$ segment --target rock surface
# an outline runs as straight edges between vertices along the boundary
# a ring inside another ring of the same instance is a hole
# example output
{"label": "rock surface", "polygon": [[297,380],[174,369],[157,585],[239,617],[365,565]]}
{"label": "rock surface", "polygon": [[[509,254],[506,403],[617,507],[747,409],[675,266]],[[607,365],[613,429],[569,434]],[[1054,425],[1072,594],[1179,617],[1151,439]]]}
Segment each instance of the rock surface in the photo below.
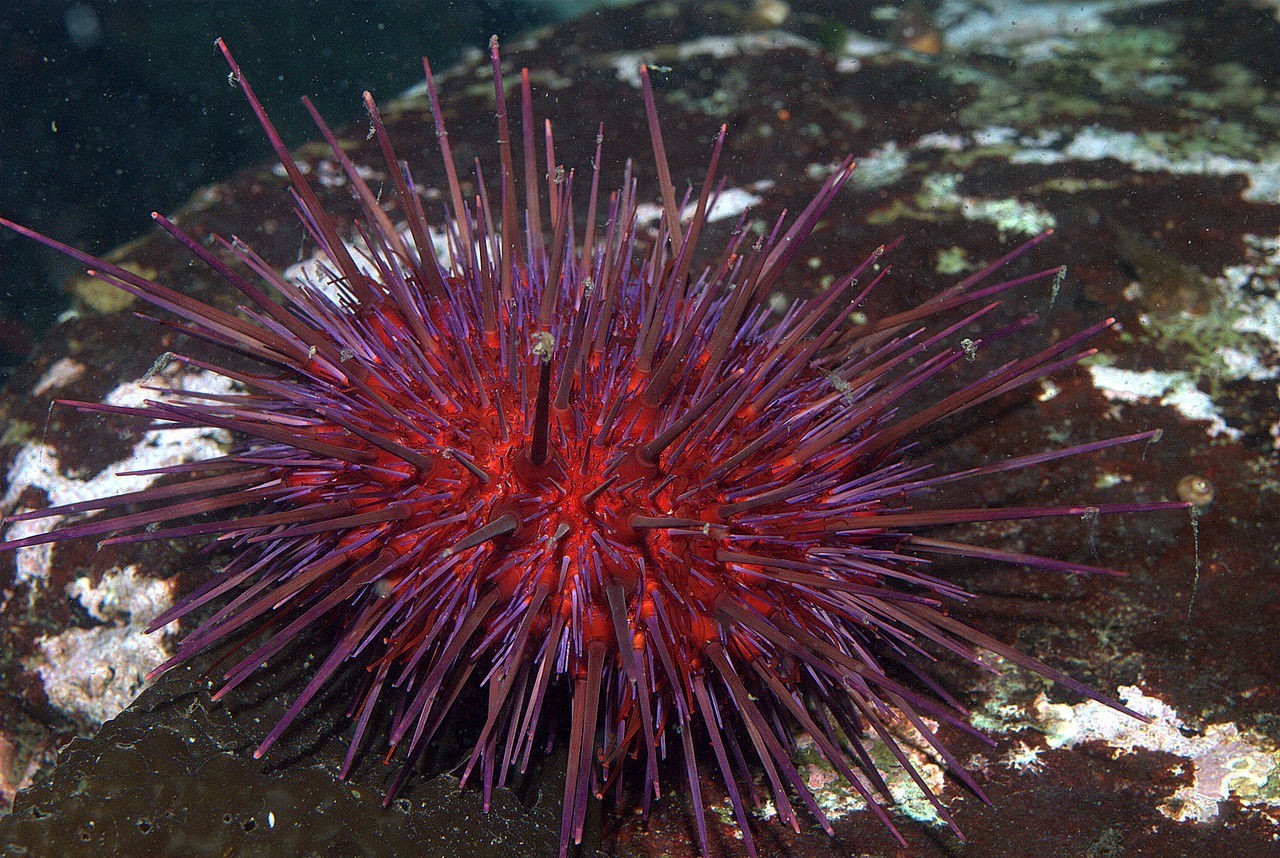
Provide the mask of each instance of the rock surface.
{"label": "rock surface", "polygon": [[[981,596],[962,612],[988,631],[1114,695],[1131,686],[1155,725],[1101,723],[1098,713],[1015,672],[1003,679],[939,668],[998,746],[947,737],[994,802],[987,808],[951,780],[942,795],[969,839],[963,842],[926,819],[901,824],[911,855],[1260,855],[1274,852],[1280,814],[1280,659],[1278,396],[1280,359],[1280,23],[1247,3],[945,3],[930,24],[942,37],[939,54],[907,50],[899,24],[842,3],[798,0],[790,4],[652,2],[589,17],[504,47],[507,68],[531,67],[539,114],[556,122],[558,162],[587,168],[599,120],[605,122],[605,188],[634,157],[643,193],[654,193],[635,72],[642,60],[662,69],[655,84],[676,184],[699,181],[718,125],[731,127],[721,169],[730,188],[759,197],[759,219],[801,206],[846,151],[860,158],[859,178],[836,201],[786,287],[799,292],[819,288],[876,245],[905,238],[891,256],[893,285],[868,313],[910,306],[1049,225],[1056,230],[1024,270],[1067,264],[1061,289],[1011,295],[1007,318],[1038,312],[1031,345],[1115,315],[1095,362],[935,431],[929,457],[950,466],[1161,427],[1160,443],[1069,462],[968,489],[965,505],[1080,499],[1098,503],[1211,497],[1192,528],[1186,516],[1136,516],[1114,521],[988,525],[970,538],[1127,570],[1128,579],[1069,579],[1005,569],[948,570]],[[121,854],[199,854],[206,841],[264,855],[329,854],[477,854],[499,842],[522,848],[493,854],[554,854],[558,809],[537,803],[538,777],[477,818],[478,796],[425,777],[411,781],[411,811],[379,808],[385,769],[365,759],[353,787],[331,781],[343,749],[340,698],[264,762],[248,755],[271,721],[240,693],[211,708],[199,675],[184,670],[167,677],[91,739],[70,745],[0,823],[0,841],[15,849],[83,837],[81,855],[117,842]],[[131,640],[140,608],[108,608],[96,592],[125,577],[162,599],[197,583],[219,559],[190,544],[111,547],[69,544],[0,557],[0,774],[10,792],[54,746],[97,727],[103,698],[133,684],[157,657],[140,645],[70,676],[49,648],[77,631]],[[10,508],[43,504],[54,491],[81,491],[132,461],[221,439],[155,439],[134,426],[49,407],[54,397],[96,401],[136,383],[168,349],[202,352],[127,310],[78,317],[54,329],[11,382],[0,405]],[[300,240],[279,175],[266,165],[205,189],[175,216],[192,235],[236,234],[281,269],[298,260]],[[458,67],[441,82],[457,163],[493,162],[492,93],[482,60]],[[606,817],[588,837],[609,855],[692,856],[687,804],[670,779],[650,825]],[[837,839],[764,821],[756,827],[765,853],[810,856],[897,854],[872,815],[852,808],[836,822]],[[119,258],[170,285],[232,307],[232,297],[170,242],[151,235],[121,250]],[[411,95],[383,111],[397,148],[429,193],[442,179],[422,98]],[[353,210],[321,147],[299,150],[335,212]],[[353,161],[380,169],[376,146],[359,126],[345,132]],[[742,852],[729,821],[712,835],[726,857]],[[77,705],[50,692],[52,675],[81,692]],[[273,668],[284,696],[299,669]],[[158,365],[151,380],[176,384],[172,367]],[[300,821],[304,809],[325,806],[334,814]]]}
{"label": "rock surface", "polygon": [[350,783],[337,780],[342,758],[333,734],[335,719],[321,717],[310,723],[304,739],[290,748],[287,758],[267,765],[252,760],[255,726],[280,715],[281,683],[297,679],[297,670],[264,673],[232,711],[211,701],[208,684],[190,667],[165,675],[90,739],[76,739],[61,751],[51,779],[19,794],[2,832],[6,855],[124,856],[169,855],[194,857],[235,855],[326,856],[432,855],[453,858],[481,858],[552,854],[557,847],[559,816],[552,807],[525,808],[511,791],[503,791],[486,814],[477,791],[459,789],[456,779],[443,776],[422,780],[387,809],[379,806],[388,766],[364,766]]}

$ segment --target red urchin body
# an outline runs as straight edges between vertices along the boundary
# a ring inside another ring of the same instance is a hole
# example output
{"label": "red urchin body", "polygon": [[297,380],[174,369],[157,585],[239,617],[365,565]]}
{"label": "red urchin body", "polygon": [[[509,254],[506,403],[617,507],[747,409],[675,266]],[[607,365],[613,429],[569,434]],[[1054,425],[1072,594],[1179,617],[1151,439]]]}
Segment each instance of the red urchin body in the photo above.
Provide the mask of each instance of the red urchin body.
{"label": "red urchin body", "polygon": [[234,551],[227,568],[154,622],[155,629],[221,598],[226,604],[185,637],[163,670],[215,645],[270,633],[228,673],[220,698],[309,628],[337,628],[306,688],[256,751],[263,755],[341,667],[358,664],[368,677],[356,702],[348,771],[379,705],[393,706],[391,741],[410,757],[432,740],[461,692],[477,682],[488,691],[488,711],[464,771],[489,791],[526,765],[554,710],[568,709],[568,759],[560,853],[580,840],[588,800],[627,768],[639,770],[645,809],[658,793],[660,757],[681,759],[703,852],[708,849],[695,746],[705,736],[749,850],[754,852],[738,763],[750,757],[762,768],[780,817],[799,829],[794,799],[831,830],[792,760],[795,733],[803,733],[893,829],[874,793],[888,791],[858,737],[875,733],[932,799],[894,737],[897,720],[916,728],[961,778],[972,785],[923,717],[966,728],[964,710],[912,680],[921,646],[971,659],[989,649],[1106,703],[1090,689],[948,617],[943,606],[968,594],[930,573],[928,558],[948,554],[1074,573],[1106,570],[923,536],[917,531],[950,523],[1179,508],[1184,504],[921,510],[927,490],[1152,437],[1150,432],[938,475],[908,455],[917,430],[1079,360],[1082,342],[1107,323],[995,368],[925,406],[906,407],[905,398],[974,352],[960,333],[996,307],[993,296],[1058,270],[987,285],[988,276],[1027,245],[915,309],[853,329],[846,321],[885,274],[869,277],[880,251],[828,289],[774,317],[762,301],[853,169],[845,160],[798,218],[759,237],[741,228],[709,262],[694,266],[699,238],[715,196],[721,129],[704,184],[680,206],[670,180],[647,73],[642,77],[664,212],[650,241],[638,220],[635,182],[601,200],[598,150],[584,228],[574,215],[574,173],[549,175],[545,196],[537,188],[528,74],[523,76],[524,207],[517,216],[516,173],[495,40],[492,47],[502,160],[499,183],[468,202],[461,193],[433,85],[430,89],[451,197],[438,247],[409,171],[396,159],[370,99],[368,105],[406,227],[399,229],[321,121],[365,213],[354,246],[345,245],[221,42],[220,46],[288,172],[302,222],[325,260],[312,282],[288,282],[237,241],[221,247],[283,297],[278,300],[162,217],[157,221],[253,302],[252,310],[230,315],[44,238],[95,268],[96,275],[178,316],[187,333],[259,360],[265,370],[251,374],[189,361],[239,381],[247,392],[234,397],[175,395],[137,409],[78,403],[81,408],[238,432],[248,441],[222,459],[164,469],[185,479],[165,487],[16,516],[10,520],[143,506],[4,544],[6,548],[88,536],[123,542],[214,534]]}

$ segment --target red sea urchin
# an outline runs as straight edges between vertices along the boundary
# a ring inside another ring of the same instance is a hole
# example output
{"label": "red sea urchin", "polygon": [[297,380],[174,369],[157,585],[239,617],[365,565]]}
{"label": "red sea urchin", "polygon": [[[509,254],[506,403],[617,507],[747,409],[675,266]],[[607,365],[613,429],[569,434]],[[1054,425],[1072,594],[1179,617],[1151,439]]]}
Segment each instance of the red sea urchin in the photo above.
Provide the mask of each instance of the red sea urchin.
{"label": "red sea urchin", "polygon": [[670,177],[647,72],[641,76],[663,206],[654,237],[645,242],[631,176],[600,206],[598,143],[581,240],[573,204],[575,177],[556,168],[548,124],[546,196],[538,186],[529,76],[522,76],[524,218],[519,225],[515,166],[496,42],[491,43],[501,160],[496,209],[479,174],[475,199],[464,199],[428,66],[427,76],[450,201],[433,231],[408,168],[396,159],[372,99],[365,98],[405,227],[399,228],[319,116],[315,117],[364,213],[349,246],[294,162],[224,44],[218,44],[287,171],[302,224],[324,259],[311,281],[289,282],[240,242],[220,240],[221,256],[156,214],[156,222],[254,304],[232,315],[6,221],[0,222],[91,265],[96,276],[177,317],[185,333],[261,362],[252,374],[177,357],[240,383],[242,395],[175,393],[137,408],[73,402],[78,409],[236,432],[246,440],[224,458],[159,469],[179,480],[157,488],[15,515],[10,520],[115,512],[3,544],[4,549],[91,536],[118,543],[216,534],[233,552],[226,568],[152,623],[155,629],[224,598],[157,673],[224,642],[258,642],[226,675],[220,698],[313,626],[337,630],[307,685],[255,752],[261,757],[345,664],[365,670],[345,772],[350,770],[380,703],[391,703],[390,743],[410,759],[430,742],[469,684],[485,688],[489,706],[462,776],[478,771],[485,795],[525,765],[559,709],[569,712],[560,854],[581,838],[588,799],[634,767],[646,810],[658,793],[659,761],[678,743],[703,853],[708,842],[695,741],[704,736],[751,853],[743,763],[753,754],[781,817],[799,830],[795,799],[831,831],[791,756],[801,732],[893,830],[875,795],[889,792],[859,737],[874,733],[951,822],[894,737],[898,721],[916,729],[961,780],[978,791],[924,719],[968,730],[964,712],[915,666],[926,647],[972,661],[987,649],[1112,707],[1095,691],[948,616],[944,606],[968,594],[930,571],[929,558],[951,555],[1062,572],[1102,572],[1093,567],[920,535],[942,524],[1183,508],[1181,503],[922,510],[918,500],[931,489],[1152,438],[1152,431],[935,475],[910,454],[918,430],[1078,361],[1107,320],[1025,358],[1009,361],[922,406],[907,399],[973,351],[959,332],[992,311],[1000,292],[1056,274],[1057,268],[990,285],[990,274],[1040,240],[1033,240],[916,308],[853,328],[845,322],[883,278],[877,251],[825,291],[773,318],[762,302],[854,168],[846,158],[797,219],[756,238],[742,224],[704,270],[694,268],[696,248],[715,196],[722,127],[700,192],[679,202]]}

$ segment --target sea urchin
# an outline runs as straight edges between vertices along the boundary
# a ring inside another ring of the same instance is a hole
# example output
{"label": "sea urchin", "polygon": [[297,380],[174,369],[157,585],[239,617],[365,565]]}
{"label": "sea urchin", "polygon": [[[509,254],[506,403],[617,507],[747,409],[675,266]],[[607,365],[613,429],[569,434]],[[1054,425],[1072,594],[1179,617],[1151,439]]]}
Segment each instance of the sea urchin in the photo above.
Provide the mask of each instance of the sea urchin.
{"label": "sea urchin", "polygon": [[222,427],[244,440],[225,457],[159,469],[171,481],[142,491],[14,515],[9,520],[81,516],[51,532],[5,542],[5,549],[84,537],[119,543],[215,535],[231,552],[226,567],[152,623],[156,629],[223,599],[155,673],[230,641],[253,647],[226,675],[220,699],[291,642],[318,626],[331,630],[309,682],[255,752],[264,755],[319,691],[349,664],[364,670],[345,775],[380,711],[390,711],[390,744],[410,759],[431,741],[469,685],[487,693],[487,711],[461,775],[480,779],[486,800],[551,735],[568,742],[560,852],[581,839],[588,800],[632,768],[648,812],[666,755],[683,765],[703,853],[709,848],[696,746],[704,737],[749,851],[755,853],[743,787],[754,793],[744,761],[755,760],[781,818],[799,830],[796,800],[831,831],[792,757],[801,733],[894,830],[876,795],[889,792],[860,738],[875,734],[951,822],[900,746],[896,725],[913,727],[964,782],[981,795],[925,719],[968,730],[965,712],[921,673],[916,658],[926,649],[973,661],[986,649],[1100,701],[1098,693],[950,617],[944,606],[968,594],[931,571],[930,558],[953,555],[1065,573],[1104,569],[921,535],[942,524],[1176,509],[1179,503],[993,508],[920,508],[928,490],[1152,438],[1143,433],[937,474],[911,455],[918,430],[1078,361],[1106,320],[1022,359],[1010,360],[920,406],[918,392],[974,351],[959,333],[993,311],[998,293],[1057,274],[1057,268],[990,285],[991,274],[1041,239],[1035,239],[913,309],[853,327],[848,320],[885,276],[878,250],[823,292],[774,315],[764,301],[853,170],[842,161],[799,217],[754,235],[742,220],[726,245],[699,264],[698,242],[718,192],[716,173],[726,131],[720,128],[703,185],[680,200],[670,177],[648,72],[640,73],[661,198],[661,218],[647,231],[631,174],[607,200],[601,196],[599,138],[584,220],[574,210],[576,174],[556,167],[549,123],[545,133],[546,185],[538,174],[529,74],[522,74],[523,207],[496,40],[491,45],[501,158],[498,183],[464,198],[429,68],[425,69],[449,193],[442,217],[431,219],[407,167],[396,158],[372,98],[364,96],[396,201],[385,205],[308,102],[364,214],[346,244],[221,40],[218,45],[287,172],[300,220],[323,260],[302,281],[286,279],[234,238],[212,250],[158,214],[154,220],[252,303],[231,314],[6,221],[2,223],[87,263],[95,276],[176,317],[183,332],[261,363],[255,373],[176,358],[239,383],[242,394],[173,393],[136,408],[77,402],[75,408],[189,427]]}

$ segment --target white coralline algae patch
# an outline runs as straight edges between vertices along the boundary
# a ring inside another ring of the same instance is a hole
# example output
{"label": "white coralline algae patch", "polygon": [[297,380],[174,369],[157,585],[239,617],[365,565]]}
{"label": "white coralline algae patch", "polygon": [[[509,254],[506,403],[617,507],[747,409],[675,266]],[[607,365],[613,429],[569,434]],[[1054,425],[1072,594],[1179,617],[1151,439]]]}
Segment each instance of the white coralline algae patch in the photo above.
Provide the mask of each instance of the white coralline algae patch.
{"label": "white coralline algae patch", "polygon": [[1093,701],[1072,705],[1050,703],[1043,694],[1034,705],[1035,720],[1032,726],[1042,731],[1050,748],[1070,748],[1086,741],[1101,741],[1119,754],[1147,750],[1167,753],[1186,759],[1186,767],[1193,776],[1193,782],[1167,797],[1158,808],[1166,817],[1181,822],[1209,822],[1219,815],[1219,802],[1233,798],[1248,808],[1273,811],[1280,808],[1280,751],[1262,737],[1240,730],[1234,722],[1210,724],[1201,732],[1186,731],[1184,723],[1173,708],[1158,698],[1147,696],[1137,687],[1121,686],[1118,697],[1128,707],[1152,719],[1147,724]]}
{"label": "white coralline algae patch", "polygon": [[[762,195],[774,187],[775,181],[763,178],[744,187],[734,187],[724,188],[717,192],[710,202],[706,217],[707,222],[714,222],[736,218],[762,202]],[[636,206],[635,221],[640,227],[658,223],[663,213],[662,205],[654,203],[641,203]],[[697,207],[696,202],[687,204],[680,212],[681,223],[691,220],[696,213]]]}
{"label": "white coralline algae patch", "polygon": [[[94,475],[83,477],[66,475],[63,471],[56,450],[43,443],[30,443],[18,452],[9,470],[7,491],[1,503],[4,510],[15,513],[18,499],[29,487],[43,490],[51,507],[145,489],[160,478],[156,475],[135,475],[124,473],[159,468],[223,455],[232,438],[224,429],[206,428],[163,428],[147,430],[125,459],[110,464]],[[189,397],[203,393],[228,394],[237,391],[234,383],[225,377],[206,371],[194,371],[175,361],[171,362],[143,379],[124,384],[111,391],[102,401],[107,404],[123,406],[141,406],[145,401],[163,399],[165,391],[180,390]],[[17,582],[43,581],[48,578],[50,551],[49,545],[16,550]],[[8,540],[51,530],[60,519],[50,518],[12,525],[5,534]]]}
{"label": "white coralline algae patch", "polygon": [[[1139,331],[1161,344],[1162,350],[1178,359],[1181,369],[1172,372],[1138,371],[1102,365],[1089,367],[1094,383],[1110,400],[1125,402],[1148,400],[1173,407],[1190,419],[1207,421],[1210,436],[1238,439],[1242,432],[1229,425],[1213,398],[1226,382],[1245,382],[1255,385],[1261,401],[1275,403],[1275,380],[1280,377],[1280,237],[1244,234],[1245,258],[1223,268],[1221,275],[1207,282],[1201,294],[1206,306],[1195,310],[1153,311],[1138,314]],[[1131,301],[1145,292],[1144,284],[1133,283],[1124,293]],[[1276,448],[1280,450],[1280,422],[1273,423],[1270,429]]]}
{"label": "white coralline algae patch", "polygon": [[[821,810],[831,820],[838,820],[851,813],[866,810],[867,805],[861,794],[842,777],[818,751],[812,739],[806,736],[797,740],[797,769]],[[945,825],[932,803],[881,739],[864,737],[861,741],[865,751],[874,761],[892,797],[892,810],[921,824]],[[920,732],[903,718],[892,722],[890,726],[899,741],[900,749],[934,795],[943,795],[948,784],[943,761]],[[878,788],[860,770],[854,770],[862,786],[869,794],[878,795]],[[776,806],[771,801],[762,806],[761,817],[767,819],[776,815]],[[923,719],[927,727],[936,732],[938,724],[930,719]]]}
{"label": "white coralline algae patch", "polygon": [[[145,675],[170,656],[163,633],[147,634],[148,623],[173,604],[173,583],[139,575],[136,565],[106,572],[96,587],[88,578],[78,578],[66,587],[67,596],[81,603],[85,611],[102,625],[89,628],[71,628],[57,635],[43,636],[35,642],[39,654],[28,658],[26,666],[40,675],[48,702],[80,720],[95,726],[113,718],[133,700],[146,684]],[[173,622],[162,631],[168,634],[177,630]]]}
{"label": "white coralline algae patch", "polygon": [[851,180],[854,187],[864,190],[868,190],[893,185],[905,176],[909,162],[908,153],[900,148],[892,140],[885,145],[858,159]]}
{"label": "white coralline algae patch", "polygon": [[1242,436],[1240,430],[1228,426],[1209,395],[1197,387],[1189,372],[1138,371],[1099,365],[1088,366],[1094,384],[1108,400],[1122,402],[1155,401],[1162,405],[1173,408],[1188,419],[1208,422],[1208,435],[1212,437],[1224,436],[1234,440]]}
{"label": "white coralline algae patch", "polygon": [[[86,614],[101,625],[73,629],[39,638],[25,666],[39,675],[49,702],[79,721],[95,725],[116,716],[145,687],[144,675],[169,656],[162,634],[146,634],[148,624],[173,603],[172,582],[141,574],[135,565],[106,572],[96,584],[87,576],[66,585],[66,597],[78,601]],[[43,443],[31,443],[18,452],[11,467],[3,509],[19,513],[18,500],[29,487],[42,490],[52,506],[146,489],[160,477],[123,473],[159,468],[223,455],[231,441],[229,433],[215,428],[148,429],[126,457],[89,476],[64,474],[56,449]],[[183,397],[235,393],[235,383],[215,373],[194,370],[171,360],[142,379],[116,387],[102,401],[112,405],[139,406],[148,400],[164,399],[167,391],[182,391]],[[48,586],[54,547],[44,544],[15,551],[16,581],[37,589]],[[9,525],[4,538],[16,539],[54,529],[62,519],[55,516]]]}
{"label": "white coralline algae patch", "polygon": [[985,198],[959,193],[964,176],[954,173],[930,175],[924,179],[917,202],[925,211],[946,212],[957,212],[967,220],[989,222],[1003,234],[1039,235],[1057,224],[1052,213],[1012,198]]}
{"label": "white coralline algae patch", "polygon": [[1280,237],[1246,234],[1243,238],[1247,255],[1239,264],[1227,266],[1218,281],[1227,297],[1231,329],[1236,333],[1254,337],[1262,345],[1245,354],[1242,374],[1231,377],[1245,377],[1251,380],[1268,380],[1280,375],[1275,359],[1280,353]]}
{"label": "white coralline algae patch", "polygon": [[1213,128],[1204,128],[1202,136],[1210,143],[1202,143],[1170,133],[1149,131],[1140,133],[1094,125],[1069,134],[1049,129],[1027,134],[1002,126],[983,127],[968,134],[946,134],[935,132],[921,136],[915,143],[915,148],[978,153],[988,151],[1015,164],[1061,164],[1115,160],[1138,172],[1206,176],[1244,176],[1249,184],[1240,194],[1245,201],[1265,204],[1274,202],[1280,194],[1280,146],[1259,147],[1250,158],[1207,150],[1213,139]]}
{"label": "white coralline algae patch", "polygon": [[979,49],[1008,56],[1030,52],[1034,54],[1044,53],[1043,45],[1060,45],[1065,41],[1079,38],[1081,34],[1104,31],[1115,26],[1105,16],[1117,10],[1131,10],[1159,2],[1159,0],[1049,0],[1030,4],[1022,0],[944,0],[936,14],[936,21],[945,28],[947,44],[952,50]]}
{"label": "white coralline algae patch", "polygon": [[[104,574],[96,587],[88,577],[77,578],[65,587],[67,596],[77,601],[89,616],[101,623],[122,623],[142,628],[172,606],[174,593],[171,582],[140,575],[136,565],[130,565],[121,569],[113,569]],[[175,620],[159,631],[176,633],[178,624]]]}
{"label": "white coralline algae patch", "polygon": [[[812,53],[818,53],[818,47],[812,42],[785,30],[773,29],[749,33],[709,36],[688,41],[674,46],[678,60],[688,60],[699,57],[723,59],[740,55],[757,55],[770,51],[784,49],[799,49]],[[637,89],[641,89],[640,66],[648,64],[657,69],[651,53],[628,52],[616,55],[610,63],[618,79]]]}
{"label": "white coralline algae patch", "polygon": [[[338,307],[352,311],[357,302],[334,271],[332,262],[324,251],[316,248],[305,258],[285,268],[282,275],[285,280],[298,287],[323,296]],[[357,268],[372,279],[380,280],[383,274],[363,237],[357,235],[344,238],[343,243]],[[444,266],[452,265],[452,253],[446,233],[443,228],[428,227],[428,232],[436,258]],[[405,221],[395,225],[400,238],[408,246],[413,246],[416,240]],[[450,223],[447,228],[454,231],[455,225]]]}
{"label": "white coralline algae patch", "polygon": [[63,357],[51,365],[36,383],[32,389],[31,393],[33,397],[41,397],[53,389],[63,387],[77,380],[84,373],[86,366],[68,357]]}
{"label": "white coralline algae patch", "polygon": [[1208,152],[1185,152],[1178,154],[1180,147],[1172,135],[1149,133],[1142,135],[1132,132],[1097,127],[1082,130],[1063,150],[1064,157],[1071,160],[1095,161],[1110,158],[1141,171],[1178,174],[1223,176],[1242,175],[1248,179],[1250,185],[1240,194],[1245,201],[1271,204],[1280,193],[1280,163],[1273,149],[1269,156],[1255,160]]}

